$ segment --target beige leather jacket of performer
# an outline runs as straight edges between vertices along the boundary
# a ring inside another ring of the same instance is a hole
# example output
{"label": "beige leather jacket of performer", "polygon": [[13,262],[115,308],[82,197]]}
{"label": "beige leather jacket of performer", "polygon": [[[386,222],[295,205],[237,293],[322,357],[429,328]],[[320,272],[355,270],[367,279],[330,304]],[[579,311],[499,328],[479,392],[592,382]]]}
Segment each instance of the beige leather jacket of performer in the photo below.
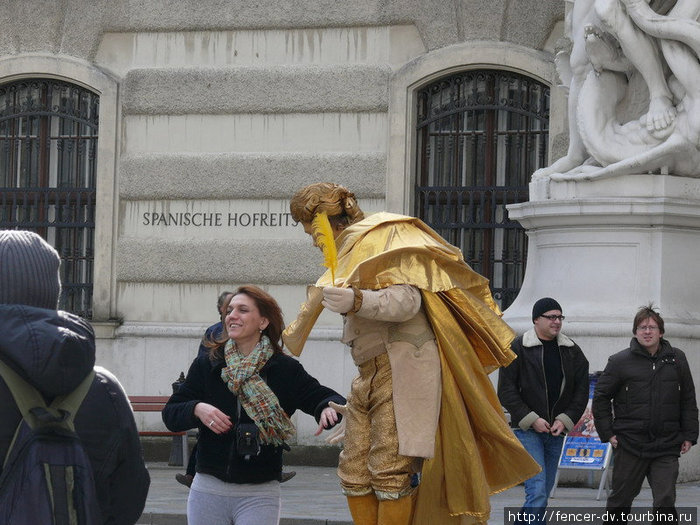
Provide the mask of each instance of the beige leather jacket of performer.
{"label": "beige leather jacket of performer", "polygon": [[435,440],[439,413],[441,392],[440,361],[434,334],[422,307],[421,293],[418,288],[408,285],[394,285],[377,291],[363,290],[362,307],[355,313],[345,315],[343,342],[349,345],[354,362],[359,366],[366,361],[386,352],[391,366],[394,409],[398,432],[399,454],[407,456],[429,458],[434,456]]}

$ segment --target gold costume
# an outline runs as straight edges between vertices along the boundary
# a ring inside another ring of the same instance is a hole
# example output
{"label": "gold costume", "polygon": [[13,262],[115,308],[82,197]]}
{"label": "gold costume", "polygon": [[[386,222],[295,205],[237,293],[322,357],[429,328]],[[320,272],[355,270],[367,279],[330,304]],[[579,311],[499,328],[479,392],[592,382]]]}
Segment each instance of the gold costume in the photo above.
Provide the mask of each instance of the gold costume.
{"label": "gold costume", "polygon": [[353,381],[353,385],[348,398],[346,420],[346,435],[350,437],[345,440],[338,467],[338,473],[345,496],[359,496],[372,493],[380,500],[400,498],[415,491],[410,485],[411,477],[416,471],[416,463],[413,457],[399,455],[399,442],[394,409],[392,386],[392,371],[387,352],[363,363],[359,367],[359,374]]}
{"label": "gold costume", "polygon": [[[415,525],[486,522],[490,514],[489,495],[505,490],[536,474],[540,469],[515,437],[507,424],[497,395],[487,374],[499,367],[508,365],[516,356],[509,348],[515,334],[501,318],[500,310],[494,302],[486,279],[469,268],[458,249],[452,246],[419,219],[388,213],[378,213],[349,226],[337,237],[338,251],[336,285],[375,290],[398,284],[407,284],[420,288],[424,307],[436,337],[441,362],[442,394],[434,457],[424,461],[413,521]],[[283,340],[292,353],[299,355],[314,324],[323,309],[321,287],[332,285],[327,271],[309,291],[308,297],[297,319],[284,331]]]}

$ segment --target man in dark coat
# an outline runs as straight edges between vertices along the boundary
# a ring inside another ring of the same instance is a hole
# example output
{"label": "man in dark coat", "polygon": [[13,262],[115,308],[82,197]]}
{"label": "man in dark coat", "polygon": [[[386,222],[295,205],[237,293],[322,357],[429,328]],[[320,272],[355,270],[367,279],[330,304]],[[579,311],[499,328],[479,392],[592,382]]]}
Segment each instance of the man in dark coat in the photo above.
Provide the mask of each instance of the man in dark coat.
{"label": "man in dark coat", "polygon": [[693,380],[685,354],[664,339],[664,319],[650,306],[639,309],[633,321],[633,337],[628,348],[610,357],[607,365],[596,385],[592,406],[597,431],[602,442],[610,442],[614,449],[614,464],[611,493],[606,506],[609,513],[619,521],[625,521],[623,514],[628,514],[646,476],[652,490],[654,508],[659,512],[671,513],[675,516],[676,483],[679,469],[678,457],[698,441],[698,413]]}
{"label": "man in dark coat", "polygon": [[[88,322],[69,313],[56,310],[61,286],[58,271],[60,260],[56,251],[40,237],[33,232],[0,230],[0,359],[39,391],[48,402],[59,396],[72,392],[93,369],[95,361],[94,333]],[[142,513],[151,480],[144,462],[138,434],[129,401],[116,377],[103,368],[95,367],[95,378],[74,420],[76,429],[91,462],[103,525],[134,525]],[[22,417],[13,397],[4,381],[0,378],[0,472],[15,431]]]}
{"label": "man in dark coat", "polygon": [[563,317],[561,305],[554,298],[546,297],[535,302],[532,312],[533,328],[515,339],[510,346],[518,358],[499,372],[498,395],[502,405],[510,414],[512,427],[516,436],[542,469],[540,473],[525,481],[525,499],[522,512],[529,515],[525,521],[529,523],[543,521],[543,514],[548,502],[548,497],[554,485],[565,433],[573,429],[586,407],[589,393],[588,362],[579,346],[571,339],[561,332]]}

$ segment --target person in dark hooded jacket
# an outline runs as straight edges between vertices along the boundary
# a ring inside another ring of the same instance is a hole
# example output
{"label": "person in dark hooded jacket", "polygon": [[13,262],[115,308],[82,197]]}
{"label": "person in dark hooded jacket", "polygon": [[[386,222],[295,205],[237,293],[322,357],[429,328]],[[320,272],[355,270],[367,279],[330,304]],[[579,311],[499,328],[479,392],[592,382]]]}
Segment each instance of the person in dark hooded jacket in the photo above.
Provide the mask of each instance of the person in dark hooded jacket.
{"label": "person in dark hooded jacket", "polygon": [[633,321],[633,337],[628,348],[611,356],[603,373],[596,384],[592,404],[596,428],[602,442],[610,442],[614,450],[614,465],[611,492],[605,505],[609,515],[614,521],[624,522],[646,476],[652,491],[654,508],[659,512],[673,515],[672,522],[677,519],[675,503],[680,454],[688,452],[698,439],[698,411],[693,380],[684,351],[672,346],[664,337],[664,319],[650,305],[639,309]]}
{"label": "person in dark hooded jacket", "polygon": [[[58,253],[36,233],[25,231],[0,230],[0,359],[39,391],[48,402],[75,389],[94,367],[96,376],[74,420],[76,430],[91,462],[103,525],[134,525],[142,513],[150,484],[133,415],[127,396],[115,376],[101,367],[95,367],[95,343],[93,330],[87,321],[67,312],[57,310],[60,286]],[[22,417],[13,397],[4,380],[0,377],[0,473],[15,431]]]}

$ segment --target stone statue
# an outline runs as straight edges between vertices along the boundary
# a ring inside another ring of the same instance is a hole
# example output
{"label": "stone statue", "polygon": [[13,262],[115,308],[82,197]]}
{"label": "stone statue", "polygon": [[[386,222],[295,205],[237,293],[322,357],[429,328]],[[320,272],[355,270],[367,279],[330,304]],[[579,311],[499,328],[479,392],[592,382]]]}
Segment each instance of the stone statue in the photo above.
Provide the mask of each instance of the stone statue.
{"label": "stone statue", "polygon": [[698,59],[700,48],[700,0],[614,0],[575,0],[566,22],[567,35],[571,42],[570,50],[561,51],[555,60],[560,77],[569,90],[568,108],[570,140],[568,154],[547,167],[534,172],[533,180],[589,180],[617,175],[665,170],[674,175],[700,178],[700,66]]}

